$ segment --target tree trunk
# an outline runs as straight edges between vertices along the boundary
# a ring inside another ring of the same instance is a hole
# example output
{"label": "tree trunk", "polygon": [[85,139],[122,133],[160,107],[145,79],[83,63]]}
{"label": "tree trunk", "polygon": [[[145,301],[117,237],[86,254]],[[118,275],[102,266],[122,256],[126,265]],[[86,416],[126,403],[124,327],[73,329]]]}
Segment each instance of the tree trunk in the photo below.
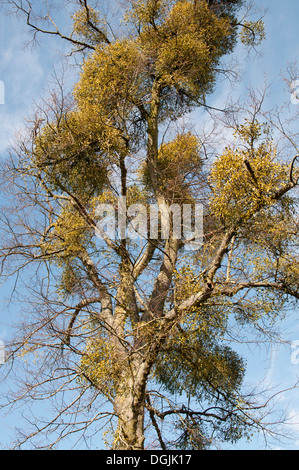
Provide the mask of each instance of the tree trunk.
{"label": "tree trunk", "polygon": [[115,401],[114,402],[114,410],[118,417],[118,425],[113,444],[113,449],[124,450],[144,450],[144,423],[145,397],[146,381],[140,377],[140,369],[143,366],[135,360],[132,360],[120,378]]}
{"label": "tree trunk", "polygon": [[114,408],[118,416],[118,426],[113,446],[113,449],[122,450],[144,450],[144,405],[138,406],[135,404],[134,393],[132,390],[127,392],[127,396],[122,395],[117,397]]}

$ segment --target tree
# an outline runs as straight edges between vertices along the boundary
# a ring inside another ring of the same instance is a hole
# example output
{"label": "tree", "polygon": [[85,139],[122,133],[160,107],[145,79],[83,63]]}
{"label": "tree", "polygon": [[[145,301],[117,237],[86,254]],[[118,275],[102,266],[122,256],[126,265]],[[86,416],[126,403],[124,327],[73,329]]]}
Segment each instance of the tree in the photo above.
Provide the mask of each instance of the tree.
{"label": "tree", "polygon": [[[113,449],[138,450],[155,444],[162,448],[206,449],[216,441],[235,442],[255,428],[263,429],[262,406],[243,392],[245,362],[225,341],[233,321],[240,325],[259,325],[259,320],[272,323],[291,299],[298,299],[297,221],[293,191],[299,181],[293,155],[286,161],[280,157],[269,127],[258,119],[260,112],[257,104],[243,122],[235,125],[235,142],[207,159],[204,140],[181,124],[183,116],[198,108],[209,109],[205,99],[213,91],[218,74],[229,74],[222,60],[235,49],[239,35],[245,44],[256,46],[263,37],[262,22],[238,21],[243,1],[144,0],[125,2],[122,12],[125,25],[116,35],[95,5],[93,9],[86,0],[78,0],[71,35],[62,34],[58,28],[47,29],[48,24],[56,25],[50,15],[37,17],[32,2],[11,2],[26,18],[34,33],[47,33],[65,38],[84,57],[80,77],[72,93],[66,96],[62,86],[37,113],[25,136],[20,139],[2,169],[3,187],[13,195],[11,209],[2,209],[2,277],[30,273],[30,283],[22,291],[28,293],[31,318],[26,315],[11,346],[10,359],[14,364],[27,358],[28,376],[24,376],[24,390],[11,400],[25,399],[30,401],[54,398],[57,415],[23,439],[23,443],[43,432],[52,433],[51,447],[74,431],[85,435],[95,423],[98,431],[111,425]],[[200,204],[203,212],[203,244],[194,245],[186,233],[178,238],[175,232],[175,217],[169,217],[167,238],[163,236],[167,214],[172,208],[181,211],[188,204],[193,207]],[[104,230],[100,220],[110,207],[116,211],[120,206],[137,233],[141,228],[136,203],[146,208],[147,236],[137,240],[124,235],[119,219],[115,237]],[[148,230],[152,215],[148,209],[155,204],[161,217],[155,236]],[[167,423],[171,424],[171,433],[164,433]]]}

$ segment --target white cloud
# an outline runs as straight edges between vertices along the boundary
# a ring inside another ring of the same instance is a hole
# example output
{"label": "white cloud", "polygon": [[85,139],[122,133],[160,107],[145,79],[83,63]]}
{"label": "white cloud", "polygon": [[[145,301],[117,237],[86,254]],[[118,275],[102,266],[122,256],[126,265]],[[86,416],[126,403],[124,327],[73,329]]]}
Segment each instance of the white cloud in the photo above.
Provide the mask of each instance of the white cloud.
{"label": "white cloud", "polygon": [[27,32],[24,31],[24,23],[19,23],[14,17],[2,17],[0,19],[0,80],[4,81],[5,89],[5,104],[0,105],[0,153],[2,153],[14,138],[14,135],[23,124],[25,118],[30,116],[35,101],[39,101],[41,97],[47,92],[47,86],[53,66],[57,64],[59,58],[56,49],[56,42],[50,38],[42,41],[47,45],[42,48],[29,46],[24,47],[28,40]]}

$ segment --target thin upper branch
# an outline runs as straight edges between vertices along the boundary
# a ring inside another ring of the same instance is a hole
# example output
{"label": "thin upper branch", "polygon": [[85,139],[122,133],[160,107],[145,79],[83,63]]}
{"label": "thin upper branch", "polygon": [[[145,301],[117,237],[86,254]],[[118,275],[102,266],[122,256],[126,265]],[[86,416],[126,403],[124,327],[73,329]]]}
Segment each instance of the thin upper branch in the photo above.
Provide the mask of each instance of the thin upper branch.
{"label": "thin upper branch", "polygon": [[54,21],[48,13],[44,19],[49,20],[53,25],[55,29],[53,30],[45,29],[39,26],[33,22],[32,15],[32,7],[31,2],[27,1],[28,8],[27,9],[23,6],[23,2],[12,1],[11,3],[15,6],[17,10],[25,15],[27,25],[36,33],[34,34],[40,33],[60,37],[60,38],[69,42],[84,49],[88,49],[95,50],[94,46],[86,42],[79,40],[73,38],[64,34],[59,30]]}

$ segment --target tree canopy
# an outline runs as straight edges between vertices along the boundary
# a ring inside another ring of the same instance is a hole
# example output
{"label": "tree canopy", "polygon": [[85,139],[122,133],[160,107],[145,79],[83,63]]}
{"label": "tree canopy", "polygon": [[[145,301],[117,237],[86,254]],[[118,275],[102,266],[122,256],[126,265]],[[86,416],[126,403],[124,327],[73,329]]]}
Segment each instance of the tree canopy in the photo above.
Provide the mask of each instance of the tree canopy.
{"label": "tree canopy", "polygon": [[[2,179],[5,196],[12,195],[12,205],[1,210],[1,276],[30,276],[30,281],[21,292],[28,294],[28,313],[24,312],[10,347],[8,364],[24,367],[21,389],[6,404],[54,399],[54,417],[21,438],[20,445],[35,444],[43,431],[49,437],[45,447],[55,447],[64,438],[76,433],[87,439],[89,431],[100,441],[101,430],[105,430],[108,447],[115,449],[208,449],[221,443],[234,443],[258,429],[264,430],[263,406],[243,389],[246,382],[246,362],[232,346],[234,324],[245,333],[249,326],[261,330],[260,322],[270,325],[278,320],[291,301],[298,300],[298,224],[295,193],[299,177],[293,154],[280,153],[269,121],[260,113],[261,103],[255,101],[244,120],[234,123],[234,136],[228,146],[207,153],[204,136],[185,125],[182,119],[195,110],[210,109],[207,100],[217,84],[217,79],[230,73],[226,60],[240,40],[247,46],[256,47],[264,37],[263,21],[240,20],[247,2],[236,0],[134,0],[122,2],[120,13],[123,22],[114,31],[97,2],[92,5],[85,0],[78,0],[72,18],[72,30],[69,36],[59,30],[49,15],[37,13],[35,2],[10,2],[25,18],[34,33],[56,34],[71,44],[72,53],[82,54],[79,79],[69,96],[61,89],[39,108],[25,136],[20,138],[2,168]],[[114,237],[98,229],[102,215],[98,207],[112,208],[116,213],[122,203],[129,223],[134,224],[140,205],[145,208],[146,238],[133,239],[120,233],[118,220]],[[168,220],[168,237],[163,237],[163,216],[176,206],[181,213],[188,204],[193,209],[196,204],[201,206],[203,234],[200,246],[192,244],[192,238],[175,236],[174,217]],[[149,230],[153,205],[160,211],[159,228],[154,238]]]}

